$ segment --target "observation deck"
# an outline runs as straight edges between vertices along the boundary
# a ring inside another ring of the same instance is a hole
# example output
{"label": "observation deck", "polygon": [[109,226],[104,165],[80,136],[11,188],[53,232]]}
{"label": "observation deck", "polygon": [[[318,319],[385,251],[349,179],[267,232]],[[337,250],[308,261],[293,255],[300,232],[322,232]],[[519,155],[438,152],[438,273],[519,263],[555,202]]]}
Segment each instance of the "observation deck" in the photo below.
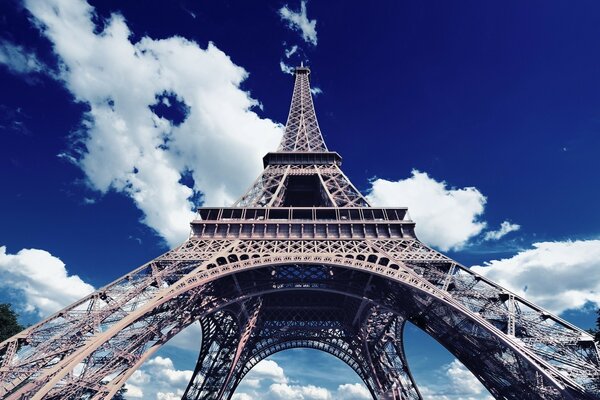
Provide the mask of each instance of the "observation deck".
{"label": "observation deck", "polygon": [[268,207],[244,208],[230,207],[218,208],[204,207],[198,209],[197,217],[191,224],[193,236],[200,238],[297,239],[356,239],[415,238],[414,228],[416,224],[408,218],[407,208],[342,207]]}

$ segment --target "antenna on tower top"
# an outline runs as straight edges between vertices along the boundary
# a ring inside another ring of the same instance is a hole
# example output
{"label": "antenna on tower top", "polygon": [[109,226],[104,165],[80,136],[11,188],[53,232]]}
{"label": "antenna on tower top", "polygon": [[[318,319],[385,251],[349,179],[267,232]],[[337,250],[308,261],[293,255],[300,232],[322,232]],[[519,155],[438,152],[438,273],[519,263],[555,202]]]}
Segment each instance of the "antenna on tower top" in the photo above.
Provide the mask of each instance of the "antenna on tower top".
{"label": "antenna on tower top", "polygon": [[301,67],[304,67],[303,61],[301,61]]}

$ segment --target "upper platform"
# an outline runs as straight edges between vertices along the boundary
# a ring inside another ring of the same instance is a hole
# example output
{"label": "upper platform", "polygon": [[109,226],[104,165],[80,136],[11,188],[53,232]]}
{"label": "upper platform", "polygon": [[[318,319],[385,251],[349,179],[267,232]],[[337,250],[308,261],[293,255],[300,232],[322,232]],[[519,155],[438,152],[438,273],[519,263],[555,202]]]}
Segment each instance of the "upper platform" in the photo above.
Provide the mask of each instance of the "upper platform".
{"label": "upper platform", "polygon": [[191,224],[194,237],[205,239],[226,238],[249,239],[409,239],[415,239],[414,222],[409,219],[406,208],[341,207],[255,207],[239,208],[235,207],[221,208],[198,208],[197,218]]}
{"label": "upper platform", "polygon": [[340,166],[343,158],[336,152],[307,152],[285,151],[280,151],[278,152],[271,152],[266,154],[263,158],[263,164],[265,168],[270,165],[329,165],[334,164]]}

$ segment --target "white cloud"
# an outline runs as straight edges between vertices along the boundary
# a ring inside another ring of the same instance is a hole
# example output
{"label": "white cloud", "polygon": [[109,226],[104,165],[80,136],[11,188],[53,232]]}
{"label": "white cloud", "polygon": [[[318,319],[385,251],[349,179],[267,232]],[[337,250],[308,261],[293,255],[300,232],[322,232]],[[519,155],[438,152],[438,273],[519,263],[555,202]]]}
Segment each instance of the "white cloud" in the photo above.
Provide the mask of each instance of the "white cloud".
{"label": "white cloud", "polygon": [[201,343],[201,338],[202,332],[201,327],[199,322],[195,322],[190,325],[180,332],[167,343],[168,346],[172,346],[182,350],[195,352],[199,351]]}
{"label": "white cloud", "polygon": [[300,33],[304,41],[316,47],[317,43],[316,20],[309,20],[307,16],[306,1],[302,0],[301,3],[301,8],[299,12],[293,11],[286,5],[279,10],[280,18],[285,21],[290,29],[297,31]]}
{"label": "white cloud", "polygon": [[270,386],[267,395],[268,399],[277,400],[328,400],[332,399],[331,393],[325,388],[319,387],[312,385],[290,385],[283,383],[275,383]]}
{"label": "white cloud", "polygon": [[36,312],[41,316],[46,316],[59,310],[90,293],[94,290],[93,286],[89,285],[76,275],[69,275],[64,263],[58,258],[46,251],[35,249],[23,249],[15,254],[7,254],[5,246],[0,246],[0,286],[8,291],[15,291],[23,295],[24,306],[27,312]]}
{"label": "white cloud", "polygon": [[127,383],[125,387],[127,391],[126,394],[128,399],[129,398],[135,399],[144,397],[144,393],[142,389],[139,387],[135,385]]}
{"label": "white cloud", "polygon": [[456,358],[453,362],[442,367],[442,381],[433,387],[429,386],[420,386],[419,388],[424,400],[493,400],[493,398],[485,388],[471,372],[461,363]]}
{"label": "white cloud", "polygon": [[277,383],[287,383],[287,379],[282,368],[275,361],[271,360],[262,360],[249,372],[247,378],[250,380],[259,380],[267,379]]}
{"label": "white cloud", "polygon": [[254,398],[250,395],[246,393],[234,393],[232,397],[232,400],[254,400]]}
{"label": "white cloud", "polygon": [[313,384],[304,385],[296,383],[291,383],[289,378],[285,374],[283,369],[275,361],[266,359],[260,362],[255,366],[241,382],[237,392],[233,396],[233,400],[281,400],[285,399],[310,400],[371,400],[372,398],[366,387],[362,383],[340,384],[335,392],[323,387],[317,386]]}
{"label": "white cloud", "polygon": [[319,95],[323,93],[322,89],[318,87],[311,87],[310,92],[311,90],[312,95],[315,96]]}
{"label": "white cloud", "polygon": [[473,266],[472,270],[484,276],[524,297],[538,305],[556,313],[561,313],[569,309],[578,309],[589,303],[600,307],[600,240],[583,240],[579,241],[533,243],[533,249],[524,250],[510,258],[490,261],[484,266]]}
{"label": "white cloud", "polygon": [[[94,9],[82,0],[65,1],[51,0],[46,2],[26,1],[26,5],[45,35],[53,43],[54,51],[63,65],[61,79],[77,101],[88,104],[90,109],[85,115],[76,151],[71,155],[87,176],[90,187],[103,193],[111,189],[127,194],[144,214],[143,221],[173,246],[185,239],[189,232],[189,223],[194,215],[191,197],[202,193],[205,205],[229,205],[237,199],[260,172],[262,155],[276,147],[281,135],[281,126],[267,119],[261,119],[251,109],[259,104],[239,87],[249,74],[212,43],[205,49],[180,36],[159,40],[146,37],[135,43],[130,40],[132,35],[123,17],[115,14],[105,22],[103,31],[98,33],[93,21]],[[162,102],[165,108],[164,94],[179,105],[183,121],[172,121],[158,115],[149,107]],[[179,181],[185,176],[194,183],[189,187]]]}
{"label": "white cloud", "polygon": [[285,49],[285,56],[286,58],[290,58],[291,56],[297,52],[298,48],[298,46],[296,45],[294,45],[288,49]]}
{"label": "white cloud", "polygon": [[175,393],[173,392],[158,392],[156,395],[156,400],[181,400],[182,396],[184,392],[183,391],[179,391]]}
{"label": "white cloud", "polygon": [[266,359],[260,361],[257,365],[252,368],[240,383],[238,397],[234,397],[234,399],[258,398],[258,393],[267,391],[267,387],[272,383],[284,384],[288,384],[288,379],[285,374],[283,368],[280,367],[276,361]]}
{"label": "white cloud", "polygon": [[372,397],[368,389],[362,384],[358,383],[352,384],[343,384],[338,386],[336,399],[351,400],[371,400]]}
{"label": "white cloud", "polygon": [[142,386],[150,382],[150,376],[142,370],[141,369],[136,371],[135,371],[128,380],[127,382],[128,386],[130,384]]}
{"label": "white cloud", "polygon": [[[312,385],[291,385],[283,370],[274,360],[262,360],[249,373],[240,386],[240,390],[233,395],[233,400],[253,400],[264,399],[271,400],[290,399],[313,400],[329,400],[333,399],[346,400],[354,400],[371,399],[363,394],[368,392],[365,387],[360,384],[348,384],[340,385],[337,396],[333,396],[331,392],[325,388]],[[137,371],[133,374],[126,384],[127,391],[125,397],[129,399],[148,398],[159,400],[165,400],[180,399],[192,375],[192,370],[178,370],[170,358],[158,356],[148,361]],[[248,381],[253,381],[249,386]]]}
{"label": "white cloud", "polygon": [[446,373],[456,391],[463,392],[461,393],[468,396],[471,395],[478,395],[486,392],[486,390],[476,377],[459,361],[456,358],[447,368]]}
{"label": "white cloud", "polygon": [[152,377],[161,379],[173,385],[186,385],[192,377],[193,371],[187,370],[176,370],[171,359],[158,356],[146,362],[146,369],[149,370]]}
{"label": "white cloud", "polygon": [[416,222],[416,232],[421,240],[442,250],[460,249],[472,238],[481,233],[487,224],[480,220],[486,203],[486,198],[476,187],[454,188],[448,187],[446,182],[433,179],[428,174],[414,169],[410,178],[393,182],[382,179],[377,179],[371,182],[371,188],[367,197],[373,205],[382,206],[407,206],[412,219]]}
{"label": "white cloud", "polygon": [[181,399],[185,389],[193,374],[192,370],[180,370],[176,369],[171,359],[164,357],[158,356],[151,359],[130,377],[125,386],[127,390],[124,396],[128,399],[147,398],[153,398],[156,400],[166,400]]}
{"label": "white cloud", "polygon": [[38,57],[32,52],[20,46],[4,40],[0,40],[0,64],[4,64],[11,73],[18,74],[24,74],[41,73],[53,76],[54,72],[38,59]]}
{"label": "white cloud", "polygon": [[484,236],[484,240],[498,240],[506,235],[511,232],[517,231],[522,227],[518,224],[514,224],[507,221],[503,221],[499,229],[495,231],[490,231],[486,232]]}
{"label": "white cloud", "polygon": [[281,61],[280,62],[280,68],[282,72],[293,75],[294,74],[295,68],[292,66],[286,64],[285,62]]}

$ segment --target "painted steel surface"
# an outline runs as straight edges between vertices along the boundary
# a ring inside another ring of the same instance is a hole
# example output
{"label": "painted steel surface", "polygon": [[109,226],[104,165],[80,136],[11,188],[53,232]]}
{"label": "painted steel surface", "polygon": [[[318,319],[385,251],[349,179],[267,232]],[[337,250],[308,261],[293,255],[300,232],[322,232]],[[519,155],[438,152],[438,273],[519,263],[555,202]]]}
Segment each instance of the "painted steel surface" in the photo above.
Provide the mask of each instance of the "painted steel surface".
{"label": "painted steel surface", "polygon": [[241,379],[259,361],[279,351],[301,347],[326,351],[352,367],[376,399],[422,399],[403,352],[403,330],[407,321],[423,329],[456,356],[497,399],[599,399],[600,362],[598,349],[590,335],[419,242],[414,233],[414,223],[407,218],[406,208],[373,208],[340,170],[341,156],[327,149],[319,128],[310,92],[309,68],[296,68],[294,91],[285,132],[279,150],[264,157],[264,171],[233,207],[199,209],[188,241],[0,344],[0,398],[9,399],[109,399],[157,349],[191,323],[200,320],[203,335],[199,358],[192,378],[184,394],[185,399],[230,399]]}

